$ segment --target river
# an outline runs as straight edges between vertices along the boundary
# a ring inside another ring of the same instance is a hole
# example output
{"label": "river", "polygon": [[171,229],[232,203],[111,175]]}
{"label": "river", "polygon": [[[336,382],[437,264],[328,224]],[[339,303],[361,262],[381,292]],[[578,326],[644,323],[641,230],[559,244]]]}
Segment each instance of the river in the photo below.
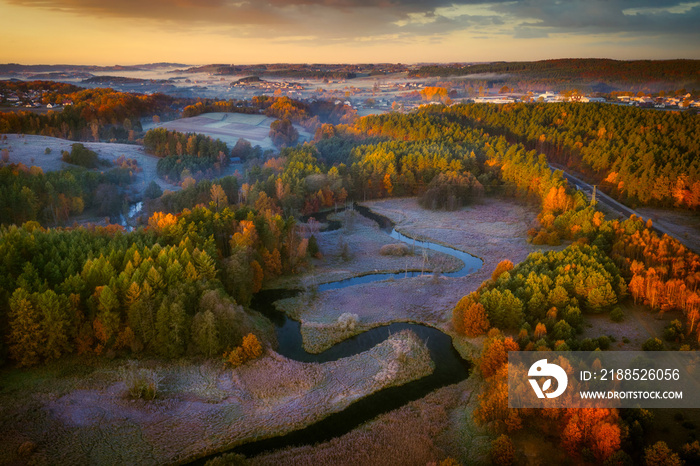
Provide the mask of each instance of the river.
{"label": "river", "polygon": [[[303,349],[300,323],[275,310],[274,302],[280,299],[296,296],[301,290],[263,290],[255,295],[250,307],[268,316],[275,326],[279,346],[277,352],[290,359],[306,362],[327,362],[354,355],[367,350],[382,342],[391,334],[407,329],[413,331],[426,343],[435,364],[435,371],[430,375],[403,385],[384,389],[357,401],[341,412],[335,413],[312,425],[285,435],[260,440],[236,447],[232,451],[249,457],[268,451],[287,447],[323,442],[344,434],[379,415],[398,408],[410,402],[421,398],[437,389],[466,379],[469,374],[469,365],[453,347],[451,337],[437,329],[424,325],[408,323],[395,323],[375,328],[343,341],[319,354],[308,353]],[[408,244],[440,251],[460,259],[464,265],[459,270],[443,274],[449,277],[463,277],[479,269],[482,264],[481,260],[462,251],[427,241],[416,241],[397,232],[389,220],[372,212],[365,207],[355,206],[361,214],[377,222],[384,231],[392,237]],[[395,274],[387,273],[372,274],[320,285],[320,291],[361,285],[390,278],[401,279],[414,276],[420,272]],[[201,464],[213,456],[196,461]],[[341,225],[337,222],[331,224],[334,229]]]}

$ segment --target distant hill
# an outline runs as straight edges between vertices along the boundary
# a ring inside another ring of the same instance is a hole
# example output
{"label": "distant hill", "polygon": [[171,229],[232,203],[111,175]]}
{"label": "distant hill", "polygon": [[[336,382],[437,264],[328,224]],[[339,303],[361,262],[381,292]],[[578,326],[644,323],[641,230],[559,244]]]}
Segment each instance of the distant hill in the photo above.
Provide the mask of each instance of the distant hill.
{"label": "distant hill", "polygon": [[177,70],[173,73],[208,73],[216,75],[251,75],[284,78],[336,79],[352,79],[361,75],[379,75],[407,71],[406,65],[395,64],[273,64],[239,65],[217,64],[203,65],[182,70]]}
{"label": "distant hill", "polygon": [[17,73],[24,73],[28,72],[35,73],[62,72],[78,71],[87,72],[129,71],[139,71],[163,68],[172,67],[184,67],[189,66],[184,64],[170,63],[157,63],[126,66],[120,65],[106,66],[61,64],[53,65],[44,64],[36,65],[25,65],[13,63],[7,64],[0,64],[0,74]]}
{"label": "distant hill", "polygon": [[608,92],[622,86],[626,88],[632,86],[662,89],[685,87],[689,89],[700,88],[700,60],[643,60],[623,61],[607,59],[558,59],[528,62],[496,62],[485,64],[464,65],[460,64],[450,65],[425,65],[409,72],[410,77],[454,77],[474,75],[497,76],[496,80],[506,83],[529,83],[531,87],[537,85],[552,87],[564,86],[568,88],[577,87],[584,89]]}
{"label": "distant hill", "polygon": [[149,81],[143,79],[127,77],[113,76],[94,76],[83,80],[82,83],[91,84],[108,84],[112,83],[127,84],[136,84],[145,82]]}

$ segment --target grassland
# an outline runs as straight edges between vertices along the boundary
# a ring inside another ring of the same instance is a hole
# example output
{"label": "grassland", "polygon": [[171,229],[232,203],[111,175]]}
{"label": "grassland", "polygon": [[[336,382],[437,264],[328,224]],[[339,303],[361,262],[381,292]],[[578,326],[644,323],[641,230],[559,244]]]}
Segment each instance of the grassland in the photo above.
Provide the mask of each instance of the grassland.
{"label": "grassland", "polygon": [[[513,201],[490,199],[455,212],[433,211],[422,209],[413,198],[384,200],[365,203],[370,209],[395,221],[397,230],[412,237],[423,238],[468,252],[483,259],[484,264],[477,272],[461,278],[451,278],[428,275],[397,280],[390,280],[335,290],[302,294],[297,297],[279,301],[277,307],[302,323],[302,333],[307,350],[319,351],[349,336],[348,330],[335,325],[341,315],[347,313],[358,315],[358,321],[352,333],[360,333],[370,328],[394,322],[414,322],[433,326],[455,337],[455,345],[466,355],[470,353],[469,345],[456,335],[451,323],[452,309],[463,296],[476,289],[484,280],[489,279],[498,262],[507,259],[515,263],[522,261],[529,253],[544,248],[527,243],[527,229],[536,216],[535,210]],[[325,277],[346,272],[341,264],[328,261],[313,272],[318,283]],[[314,282],[308,275],[305,281]]]}
{"label": "grassland", "polygon": [[[269,136],[270,126],[275,119],[261,115],[230,113],[206,113],[195,117],[180,119],[158,124],[158,126],[185,133],[196,133],[203,134],[222,141],[232,148],[240,138],[246,139],[254,146],[258,145],[264,150],[276,148]],[[300,141],[309,140],[313,137],[301,127],[295,126],[300,135]]]}
{"label": "grassland", "polygon": [[3,372],[0,399],[0,463],[77,464],[166,464],[186,462],[250,441],[282,434],[307,426],[335,412],[341,411],[358,399],[389,386],[400,385],[431,373],[434,367],[426,347],[414,334],[409,332],[395,335],[371,349],[357,355],[322,364],[301,363],[287,359],[269,350],[262,358],[233,370],[214,363],[204,364],[193,362],[172,363],[158,367],[158,361],[141,362],[141,366],[157,370],[162,377],[158,398],[152,401],[129,399],[119,371],[124,361],[91,366],[68,360],[60,361],[51,366],[25,370],[11,370]]}

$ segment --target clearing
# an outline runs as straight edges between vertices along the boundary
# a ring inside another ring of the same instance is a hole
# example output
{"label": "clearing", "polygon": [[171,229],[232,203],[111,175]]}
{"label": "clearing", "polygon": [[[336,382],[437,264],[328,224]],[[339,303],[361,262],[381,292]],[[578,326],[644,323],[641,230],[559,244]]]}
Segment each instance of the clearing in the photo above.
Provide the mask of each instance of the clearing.
{"label": "clearing", "polygon": [[[9,149],[10,163],[22,163],[28,167],[39,166],[44,172],[55,171],[76,166],[61,161],[61,152],[65,150],[70,152],[72,144],[78,142],[57,138],[44,136],[15,134],[7,134],[7,140],[0,141],[0,149]],[[92,142],[79,142],[89,149],[97,153],[99,157],[113,161],[123,155],[127,158],[135,159],[142,171],[136,175],[136,181],[129,186],[135,193],[142,193],[151,181],[155,181],[164,189],[175,191],[181,187],[166,182],[157,176],[157,157],[147,154],[141,145],[129,144]],[[47,148],[51,150],[49,154],[44,153]]]}
{"label": "clearing", "polygon": [[[270,126],[276,119],[261,115],[233,113],[225,113],[205,113],[195,117],[185,118],[153,125],[144,124],[144,130],[150,129],[154,127],[160,127],[185,133],[197,133],[209,136],[215,139],[219,139],[232,148],[240,138],[246,139],[254,146],[258,145],[264,150],[270,149],[275,150],[276,148],[269,136]],[[300,136],[300,142],[310,140],[313,136],[297,125],[295,126]]]}
{"label": "clearing", "polygon": [[[300,288],[307,289],[319,284],[338,281],[358,276],[374,273],[414,271],[424,271],[428,273],[436,269],[446,272],[456,270],[462,267],[462,262],[452,256],[431,250],[424,250],[428,254],[423,258],[424,249],[417,247],[407,255],[383,255],[379,252],[383,246],[393,244],[404,244],[383,232],[376,223],[353,210],[329,215],[327,219],[340,221],[343,225],[340,229],[314,234],[317,239],[322,259],[312,259],[313,269],[304,273],[280,278],[265,285],[268,289],[283,288]],[[307,230],[309,223],[299,225]]]}

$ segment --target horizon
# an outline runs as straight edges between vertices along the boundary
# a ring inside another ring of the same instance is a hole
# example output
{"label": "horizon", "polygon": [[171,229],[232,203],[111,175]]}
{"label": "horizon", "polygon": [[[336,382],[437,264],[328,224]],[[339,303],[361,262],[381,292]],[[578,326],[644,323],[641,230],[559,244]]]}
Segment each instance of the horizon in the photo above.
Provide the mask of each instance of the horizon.
{"label": "horizon", "polygon": [[698,61],[700,58],[685,58],[679,57],[657,58],[635,58],[623,59],[595,56],[588,57],[557,57],[529,60],[503,60],[499,59],[478,61],[430,61],[408,62],[386,62],[382,61],[374,62],[257,62],[226,62],[221,60],[209,62],[195,63],[180,63],[156,61],[152,62],[116,63],[100,63],[42,62],[31,63],[27,62],[8,62],[0,63],[0,66],[16,65],[21,66],[46,66],[57,67],[61,66],[100,67],[104,68],[115,67],[130,67],[163,65],[163,67],[174,66],[196,67],[220,65],[225,66],[285,65],[294,66],[306,65],[334,66],[349,65],[353,66],[366,65],[396,65],[415,66],[438,65],[473,65],[499,63],[533,62],[550,61],[577,60],[609,60],[623,62],[648,61]]}
{"label": "horizon", "polygon": [[642,0],[633,6],[621,0],[557,2],[553,0],[536,0],[511,2],[471,0],[398,0],[383,8],[365,0],[274,0],[230,3],[223,0],[182,0],[173,5],[166,0],[130,1],[101,4],[88,0],[0,0],[0,13],[11,20],[0,34],[5,47],[0,52],[0,63],[57,64],[112,66],[165,62],[187,63],[194,65],[217,63],[253,64],[270,63],[360,64],[365,63],[464,63],[506,61],[538,61],[562,57],[579,58],[601,57],[619,60],[667,60],[670,50],[677,59],[700,59],[700,30],[700,2]]}

